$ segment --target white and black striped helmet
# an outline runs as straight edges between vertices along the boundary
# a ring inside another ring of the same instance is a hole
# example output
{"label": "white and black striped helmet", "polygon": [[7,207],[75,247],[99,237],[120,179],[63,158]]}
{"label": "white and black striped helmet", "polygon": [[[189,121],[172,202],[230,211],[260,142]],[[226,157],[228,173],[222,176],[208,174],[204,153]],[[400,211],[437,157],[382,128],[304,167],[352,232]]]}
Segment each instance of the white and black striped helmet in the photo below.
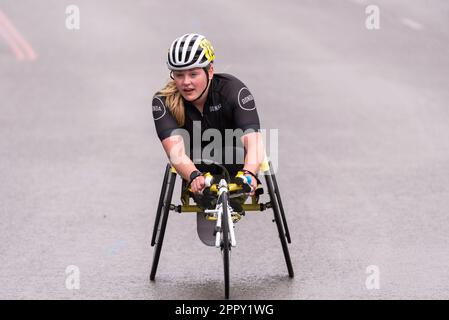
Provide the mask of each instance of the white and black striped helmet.
{"label": "white and black striped helmet", "polygon": [[191,34],[186,34],[174,40],[170,47],[168,54],[167,65],[170,70],[185,70],[195,68],[203,68],[210,64],[215,58],[214,50],[210,42],[203,36],[198,34],[190,33]]}

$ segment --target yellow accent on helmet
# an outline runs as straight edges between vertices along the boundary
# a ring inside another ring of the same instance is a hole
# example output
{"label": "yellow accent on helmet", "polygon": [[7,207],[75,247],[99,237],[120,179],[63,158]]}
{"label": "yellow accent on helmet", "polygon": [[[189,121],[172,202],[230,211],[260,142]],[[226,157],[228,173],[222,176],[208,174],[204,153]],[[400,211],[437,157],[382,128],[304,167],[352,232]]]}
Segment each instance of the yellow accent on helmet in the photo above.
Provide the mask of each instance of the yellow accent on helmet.
{"label": "yellow accent on helmet", "polygon": [[213,47],[209,40],[208,41],[205,37],[204,39],[202,39],[199,45],[203,50],[205,54],[205,55],[209,62],[212,62],[215,58],[214,48]]}

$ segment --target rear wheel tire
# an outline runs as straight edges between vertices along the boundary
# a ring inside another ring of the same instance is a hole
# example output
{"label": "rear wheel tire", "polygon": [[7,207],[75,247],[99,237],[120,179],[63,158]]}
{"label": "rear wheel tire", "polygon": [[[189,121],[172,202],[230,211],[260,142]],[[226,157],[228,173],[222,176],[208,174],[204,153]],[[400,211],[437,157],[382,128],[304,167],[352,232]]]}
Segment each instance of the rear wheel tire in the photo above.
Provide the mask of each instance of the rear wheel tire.
{"label": "rear wheel tire", "polygon": [[289,277],[294,278],[294,273],[293,268],[290,256],[287,243],[286,234],[282,222],[282,218],[280,212],[278,200],[275,194],[273,181],[271,175],[266,175],[266,179],[268,191],[269,191],[270,199],[274,215],[274,219],[278,230],[279,237],[280,239],[289,276]]}
{"label": "rear wheel tire", "polygon": [[156,242],[157,235],[160,228],[160,220],[162,213],[162,209],[165,196],[167,188],[167,183],[170,171],[170,164],[167,164],[164,176],[160,194],[157,211],[156,210],[156,215],[154,224],[152,237],[151,242],[151,246],[154,246]]}
{"label": "rear wheel tire", "polygon": [[176,173],[170,173],[168,179],[167,184],[167,189],[166,193],[164,197],[164,202],[162,208],[163,212],[161,221],[160,230],[157,230],[157,234],[154,252],[152,267],[151,266],[150,280],[154,281],[155,279],[161,251],[168,219],[173,192],[176,179]]}

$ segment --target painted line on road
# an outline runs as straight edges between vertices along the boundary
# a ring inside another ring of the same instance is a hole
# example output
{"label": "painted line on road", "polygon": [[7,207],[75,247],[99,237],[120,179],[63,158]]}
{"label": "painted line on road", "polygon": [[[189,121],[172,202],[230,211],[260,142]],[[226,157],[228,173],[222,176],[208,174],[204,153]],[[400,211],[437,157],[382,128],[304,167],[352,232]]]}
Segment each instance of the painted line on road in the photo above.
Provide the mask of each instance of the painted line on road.
{"label": "painted line on road", "polygon": [[0,36],[3,37],[15,55],[17,60],[28,60],[33,61],[37,59],[37,55],[30,44],[28,42],[14,26],[5,14],[0,10]]}
{"label": "painted line on road", "polygon": [[423,28],[422,24],[419,23],[411,19],[407,18],[402,18],[401,21],[401,23],[410,28],[416,30],[422,30]]}
{"label": "painted line on road", "polygon": [[368,3],[368,0],[351,0],[349,1],[359,5],[363,5]]}
{"label": "painted line on road", "polygon": [[0,24],[0,36],[4,39],[11,49],[15,55],[17,60],[22,60],[25,58],[24,54],[20,48],[18,46],[14,40],[10,35],[4,28],[2,24]]}

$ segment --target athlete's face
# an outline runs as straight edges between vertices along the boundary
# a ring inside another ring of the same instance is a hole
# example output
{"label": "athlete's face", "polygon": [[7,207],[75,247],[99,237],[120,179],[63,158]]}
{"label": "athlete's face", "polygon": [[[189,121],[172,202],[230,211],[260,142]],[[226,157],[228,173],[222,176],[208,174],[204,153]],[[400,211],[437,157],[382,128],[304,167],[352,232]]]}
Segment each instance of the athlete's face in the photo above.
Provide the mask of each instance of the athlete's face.
{"label": "athlete's face", "polygon": [[[179,71],[173,71],[173,78],[176,84],[177,88],[180,92],[183,97],[188,101],[193,101],[199,97],[207,85],[207,79],[206,72],[201,68],[194,68],[194,69]],[[211,79],[213,75],[213,66],[211,65],[209,72],[209,78]]]}

